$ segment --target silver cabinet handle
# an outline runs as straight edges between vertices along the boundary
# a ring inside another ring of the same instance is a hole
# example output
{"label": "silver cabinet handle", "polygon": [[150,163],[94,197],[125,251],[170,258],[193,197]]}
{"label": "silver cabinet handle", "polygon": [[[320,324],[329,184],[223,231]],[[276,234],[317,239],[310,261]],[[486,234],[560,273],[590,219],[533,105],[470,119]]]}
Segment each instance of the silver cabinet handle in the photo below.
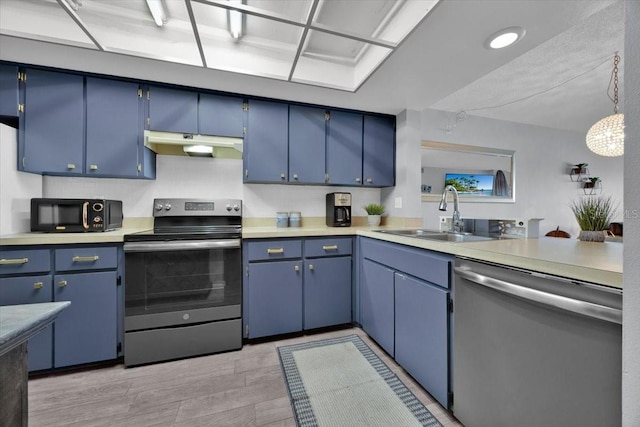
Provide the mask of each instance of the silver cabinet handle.
{"label": "silver cabinet handle", "polygon": [[90,170],[96,170],[98,169],[98,165],[94,164],[91,164],[90,166]]}
{"label": "silver cabinet handle", "polygon": [[300,267],[297,265],[294,266],[294,271],[297,272],[300,270]]}
{"label": "silver cabinet handle", "polygon": [[293,174],[293,178],[294,180],[298,180],[298,174]]}
{"label": "silver cabinet handle", "polygon": [[284,248],[268,248],[267,251],[268,254],[283,254],[284,252]]}
{"label": "silver cabinet handle", "polygon": [[94,262],[99,260],[99,256],[95,255],[93,256],[76,256],[72,257],[72,262]]}
{"label": "silver cabinet handle", "polygon": [[310,264],[309,266],[309,270],[313,271],[314,269],[314,268],[313,264]]}
{"label": "silver cabinet handle", "polygon": [[354,180],[358,183],[362,182],[361,181],[361,178],[359,177]]}
{"label": "silver cabinet handle", "polygon": [[35,282],[34,285],[34,289],[39,289],[43,288],[44,284],[43,282]]}
{"label": "silver cabinet handle", "polygon": [[454,267],[455,272],[461,277],[477,284],[508,294],[528,300],[598,319],[618,324],[622,324],[622,311],[614,308],[553,294],[522,286],[480,274],[472,271],[466,268]]}
{"label": "silver cabinet handle", "polygon": [[70,163],[68,164],[67,165],[67,169],[75,169],[76,165],[75,167],[75,164]]}
{"label": "silver cabinet handle", "polygon": [[373,181],[373,179],[371,178],[367,178],[366,181],[368,183],[372,183]]}
{"label": "silver cabinet handle", "polygon": [[25,258],[5,259],[0,259],[0,265],[9,265],[24,264],[28,263],[29,259],[25,257]]}
{"label": "silver cabinet handle", "polygon": [[66,280],[62,280],[58,282],[59,287],[63,287],[67,286],[68,282]]}
{"label": "silver cabinet handle", "polygon": [[280,176],[280,177],[283,181],[286,177],[285,173],[281,173]]}
{"label": "silver cabinet handle", "polygon": [[325,245],[321,248],[325,251],[339,250],[338,249],[338,245]]}

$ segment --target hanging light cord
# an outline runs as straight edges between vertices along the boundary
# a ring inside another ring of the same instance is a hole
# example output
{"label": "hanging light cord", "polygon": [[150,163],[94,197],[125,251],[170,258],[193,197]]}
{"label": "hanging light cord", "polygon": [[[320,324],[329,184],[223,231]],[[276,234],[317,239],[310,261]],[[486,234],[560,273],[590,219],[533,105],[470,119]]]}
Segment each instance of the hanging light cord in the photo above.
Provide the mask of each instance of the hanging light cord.
{"label": "hanging light cord", "polygon": [[[610,80],[609,85],[607,89],[607,95],[614,104],[614,114],[618,113],[618,65],[620,61],[620,57],[617,52],[615,52],[614,61],[614,67],[612,71]],[[614,97],[612,98],[609,93],[610,93],[611,86],[612,82],[614,85]]]}
{"label": "hanging light cord", "polygon": [[[564,85],[593,71],[600,67],[609,61],[610,55],[607,55],[607,59],[606,59],[594,67],[588,70],[540,92],[535,93],[522,98],[507,102],[502,104],[491,106],[468,109],[461,110],[458,114],[481,110],[499,108],[523,101],[548,92]],[[615,66],[614,71],[612,74],[612,78],[615,80],[615,87],[614,92],[616,101],[614,101],[616,108],[617,113],[617,62],[614,62]],[[619,57],[616,51],[616,56],[619,62]],[[615,78],[613,78],[614,72],[615,73]]]}

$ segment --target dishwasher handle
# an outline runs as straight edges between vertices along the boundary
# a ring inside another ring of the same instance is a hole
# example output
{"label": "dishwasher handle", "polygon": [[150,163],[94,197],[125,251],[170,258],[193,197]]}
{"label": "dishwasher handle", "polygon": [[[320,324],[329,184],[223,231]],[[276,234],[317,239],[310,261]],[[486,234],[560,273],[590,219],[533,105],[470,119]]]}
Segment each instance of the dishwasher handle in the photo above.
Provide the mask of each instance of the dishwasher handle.
{"label": "dishwasher handle", "polygon": [[532,301],[589,317],[618,324],[622,324],[622,311],[618,309],[585,301],[578,300],[533,289],[477,273],[467,268],[459,267],[453,267],[458,276],[475,283],[492,289],[524,299]]}

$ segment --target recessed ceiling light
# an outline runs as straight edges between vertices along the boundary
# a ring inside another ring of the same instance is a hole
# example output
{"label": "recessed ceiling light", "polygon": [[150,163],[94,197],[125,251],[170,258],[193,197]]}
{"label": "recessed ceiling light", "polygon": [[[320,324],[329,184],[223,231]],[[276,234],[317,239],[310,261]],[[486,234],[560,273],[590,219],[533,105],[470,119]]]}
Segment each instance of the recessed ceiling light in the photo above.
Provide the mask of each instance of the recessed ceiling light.
{"label": "recessed ceiling light", "polygon": [[491,35],[485,42],[485,47],[492,49],[500,49],[512,45],[518,41],[522,39],[525,34],[525,30],[521,27],[510,27],[501,30]]}

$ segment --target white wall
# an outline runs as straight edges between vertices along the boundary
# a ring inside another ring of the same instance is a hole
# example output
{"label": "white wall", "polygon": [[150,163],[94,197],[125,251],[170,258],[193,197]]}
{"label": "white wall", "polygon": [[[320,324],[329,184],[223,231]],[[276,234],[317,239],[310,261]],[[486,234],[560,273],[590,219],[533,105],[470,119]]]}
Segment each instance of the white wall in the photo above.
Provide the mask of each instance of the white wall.
{"label": "white wall", "polygon": [[[558,226],[575,237],[580,231],[569,206],[571,201],[585,195],[579,184],[569,179],[569,165],[582,162],[588,163],[591,175],[600,177],[603,182],[603,195],[611,195],[620,205],[615,219],[622,220],[623,186],[623,158],[607,158],[595,155],[585,146],[584,135],[572,132],[477,117],[469,115],[465,120],[457,122],[455,128],[448,133],[446,129],[451,120],[451,113],[427,109],[422,112],[422,139],[426,140],[503,149],[515,150],[516,203],[493,203],[461,202],[460,210],[463,217],[476,218],[521,218],[526,220],[532,218],[544,218],[540,225],[540,233],[544,234]],[[450,216],[451,212],[441,213],[436,202],[424,202],[422,211],[425,228],[439,228],[438,218],[442,214]]]}
{"label": "white wall", "polygon": [[112,179],[104,178],[80,178],[47,176],[43,177],[43,193],[45,197],[92,197],[122,200],[125,217],[150,217],[152,213],[152,202],[154,198],[164,197],[171,198],[235,198],[243,200],[245,217],[275,217],[275,211],[300,211],[303,217],[325,216],[325,194],[329,192],[344,191],[352,193],[353,215],[364,217],[365,213],[360,207],[371,202],[380,203],[380,189],[368,189],[316,186],[304,186],[265,184],[242,184],[242,161],[231,159],[214,159],[177,156],[157,156],[157,176],[155,180]]}
{"label": "white wall", "polygon": [[0,235],[26,232],[30,230],[30,199],[42,196],[42,176],[17,171],[17,130],[0,123]]}
{"label": "white wall", "polygon": [[625,38],[624,77],[625,100],[623,111],[625,115],[625,145],[624,166],[625,208],[624,237],[625,241],[623,269],[624,273],[623,316],[623,427],[640,427],[640,250],[640,192],[637,187],[640,180],[640,42],[640,2],[628,0],[625,4]]}

